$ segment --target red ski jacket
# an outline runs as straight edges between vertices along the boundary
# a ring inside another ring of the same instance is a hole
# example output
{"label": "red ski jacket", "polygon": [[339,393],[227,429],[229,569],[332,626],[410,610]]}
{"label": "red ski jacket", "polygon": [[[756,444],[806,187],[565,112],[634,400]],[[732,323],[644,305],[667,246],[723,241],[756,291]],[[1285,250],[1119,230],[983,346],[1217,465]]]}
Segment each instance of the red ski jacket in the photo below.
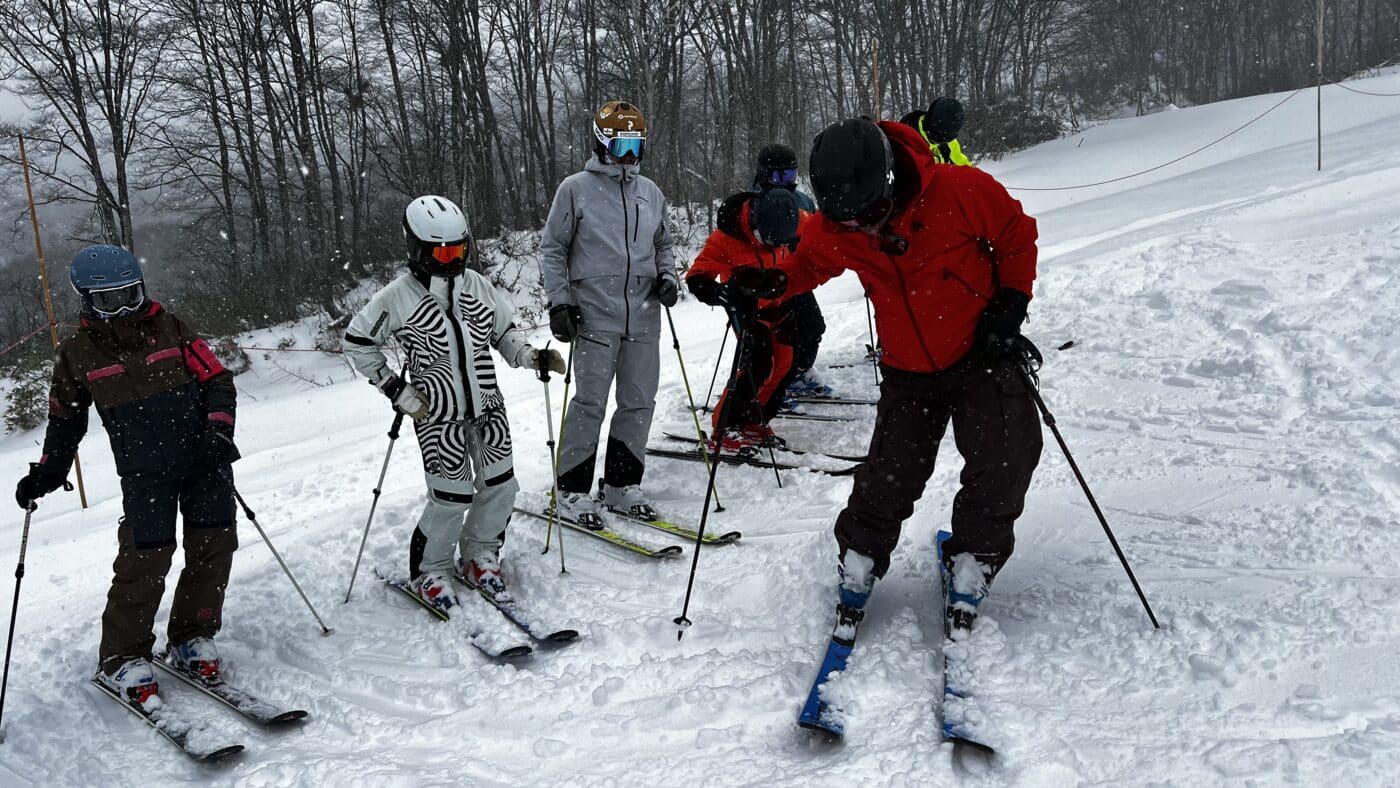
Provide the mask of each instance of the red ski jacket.
{"label": "red ski jacket", "polygon": [[[769,268],[776,267],[791,254],[786,246],[774,248],[760,243],[754,236],[750,226],[749,216],[752,193],[742,192],[727,198],[718,211],[716,229],[711,233],[686,274],[688,284],[702,277],[718,282],[727,282],[732,276],[735,269],[743,267]],[[815,217],[802,211],[799,218],[799,234]],[[779,304],[781,300],[759,299],[758,304],[759,310],[766,310]]]}
{"label": "red ski jacket", "polygon": [[991,297],[1001,288],[1010,287],[1031,296],[1037,261],[1037,224],[993,177],[977,168],[935,164],[926,143],[915,129],[895,122],[880,122],[896,158],[896,210],[879,236],[852,229],[818,216],[803,226],[797,252],[778,262],[789,278],[785,297],[808,291],[849,269],[856,272],[872,301],[885,364],[896,369],[925,373],[945,370],[963,358],[972,346],[977,322]]}

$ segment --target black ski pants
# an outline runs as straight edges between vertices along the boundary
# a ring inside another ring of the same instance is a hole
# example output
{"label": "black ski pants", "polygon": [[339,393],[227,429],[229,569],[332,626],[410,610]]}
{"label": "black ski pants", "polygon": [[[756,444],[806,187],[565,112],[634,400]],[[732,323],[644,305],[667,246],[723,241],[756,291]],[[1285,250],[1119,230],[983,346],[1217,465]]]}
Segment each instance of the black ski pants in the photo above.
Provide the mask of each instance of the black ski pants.
{"label": "black ski pants", "polygon": [[1019,370],[1011,362],[983,363],[966,360],[940,373],[913,373],[884,366],[876,423],[867,459],[857,471],[848,504],[836,520],[835,533],[843,555],[851,549],[874,559],[876,576],[886,573],[904,522],[910,517],[934,468],[938,447],[951,421],[957,449],[964,459],[960,488],[952,504],[952,539],[944,545],[945,556],[972,553],[995,571],[1002,566],[1014,550],[1014,523],[1023,510],[1026,493],[1043,448],[1038,411]]}
{"label": "black ski pants", "polygon": [[194,471],[184,478],[129,476],[122,478],[124,516],[118,528],[118,553],[113,565],[114,575],[104,614],[98,664],[110,675],[132,658],[151,658],[155,637],[153,627],[176,546],[176,512],[183,516],[185,565],[175,590],[167,634],[169,644],[178,644],[196,637],[213,637],[220,629],[224,597],[237,541],[229,466]]}

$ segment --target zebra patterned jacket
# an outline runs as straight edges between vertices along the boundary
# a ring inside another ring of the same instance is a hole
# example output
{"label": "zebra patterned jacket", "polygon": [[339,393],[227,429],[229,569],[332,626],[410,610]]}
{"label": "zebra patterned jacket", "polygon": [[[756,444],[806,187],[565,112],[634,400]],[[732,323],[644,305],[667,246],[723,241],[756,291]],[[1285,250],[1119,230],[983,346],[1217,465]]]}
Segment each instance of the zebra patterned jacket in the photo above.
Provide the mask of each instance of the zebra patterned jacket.
{"label": "zebra patterned jacket", "polygon": [[420,421],[441,422],[472,420],[503,404],[490,351],[493,346],[513,368],[530,365],[536,353],[513,322],[513,308],[499,297],[494,287],[478,273],[469,270],[452,279],[431,277],[426,284],[407,272],[380,290],[351,320],[345,338],[344,352],[357,370],[376,385],[392,373],[381,345],[393,337],[405,352],[404,371],[429,403],[429,414]]}

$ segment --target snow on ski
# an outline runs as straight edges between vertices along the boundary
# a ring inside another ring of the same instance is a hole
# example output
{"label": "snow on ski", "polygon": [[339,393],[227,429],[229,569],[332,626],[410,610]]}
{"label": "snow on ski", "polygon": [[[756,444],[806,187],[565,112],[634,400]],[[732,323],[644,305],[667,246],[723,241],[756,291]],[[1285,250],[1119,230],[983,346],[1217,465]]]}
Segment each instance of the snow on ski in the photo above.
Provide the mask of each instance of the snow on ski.
{"label": "snow on ski", "polygon": [[[670,545],[659,548],[652,548],[629,539],[607,528],[593,529],[556,514],[554,518],[555,522],[569,528],[630,552],[650,558],[665,559],[680,557],[683,553],[683,548],[677,545]],[[550,520],[550,514],[516,506],[514,512],[547,522]]]}
{"label": "snow on ski", "polygon": [[941,650],[943,689],[941,712],[941,729],[943,740],[954,745],[956,757],[961,749],[970,749],[991,757],[996,751],[985,743],[970,714],[971,709],[970,695],[960,688],[965,685],[969,672],[964,662],[969,646],[953,640],[948,630],[949,576],[944,562],[943,545],[953,535],[949,531],[939,530],[936,537],[937,556],[942,588],[942,616],[944,633]]}
{"label": "snow on ski", "polygon": [[560,644],[572,642],[580,636],[577,630],[567,628],[552,630],[531,616],[516,602],[501,602],[487,594],[478,587],[471,584],[465,576],[455,570],[453,574],[456,579],[499,611],[510,622],[537,641],[554,644]]}
{"label": "snow on ski", "polygon": [[[488,656],[494,659],[510,659],[528,656],[534,652],[531,646],[508,641],[502,643],[490,642],[496,639],[487,637],[483,627],[476,621],[471,621],[469,627],[468,642]],[[411,599],[441,621],[451,621],[451,617],[434,607],[412,590],[406,578],[388,573],[376,567],[375,573],[386,585]]]}
{"label": "snow on ski", "polygon": [[286,709],[267,702],[222,680],[213,683],[207,682],[198,676],[178,668],[168,662],[168,654],[153,658],[152,663],[166,673],[208,696],[217,700],[251,721],[264,725],[276,725],[303,719],[309,714],[302,709]]}
{"label": "snow on ski", "polygon": [[123,698],[94,675],[90,682],[105,695],[141,719],[187,755],[199,762],[217,762],[244,751],[244,744],[205,746],[195,740],[198,729],[195,724],[179,715],[162,699],[158,708],[148,709],[143,705]]}
{"label": "snow on ski", "polygon": [[799,726],[812,731],[821,732],[838,738],[844,736],[845,712],[838,699],[833,696],[829,682],[844,672],[856,641],[858,627],[865,614],[862,610],[843,604],[837,604],[837,620],[817,674],[798,719]]}

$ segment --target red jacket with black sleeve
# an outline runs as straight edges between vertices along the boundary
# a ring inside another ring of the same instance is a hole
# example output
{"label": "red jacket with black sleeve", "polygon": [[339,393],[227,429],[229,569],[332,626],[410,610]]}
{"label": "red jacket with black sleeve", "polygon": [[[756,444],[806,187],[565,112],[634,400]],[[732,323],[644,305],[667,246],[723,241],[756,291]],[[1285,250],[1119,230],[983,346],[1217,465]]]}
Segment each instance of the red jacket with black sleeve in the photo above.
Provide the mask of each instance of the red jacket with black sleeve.
{"label": "red jacket with black sleeve", "polygon": [[216,358],[206,342],[154,301],[142,313],[105,320],[83,319],[78,331],[59,345],[50,393],[50,415],[41,462],[45,473],[66,476],[88,426],[88,406],[95,404],[109,436],[118,474],[182,477],[195,465],[198,441],[210,422],[235,423],[236,393],[231,373]]}
{"label": "red jacket with black sleeve", "polygon": [[944,370],[961,360],[973,345],[977,322],[991,297],[1001,288],[1013,288],[1031,297],[1037,266],[1037,224],[993,177],[977,168],[935,164],[926,143],[915,129],[895,122],[880,122],[896,159],[896,211],[879,236],[850,229],[819,216],[804,227],[797,253],[779,264],[788,275],[788,296],[808,291],[847,270],[855,271],[871,297],[885,365],[905,371],[926,373]]}

